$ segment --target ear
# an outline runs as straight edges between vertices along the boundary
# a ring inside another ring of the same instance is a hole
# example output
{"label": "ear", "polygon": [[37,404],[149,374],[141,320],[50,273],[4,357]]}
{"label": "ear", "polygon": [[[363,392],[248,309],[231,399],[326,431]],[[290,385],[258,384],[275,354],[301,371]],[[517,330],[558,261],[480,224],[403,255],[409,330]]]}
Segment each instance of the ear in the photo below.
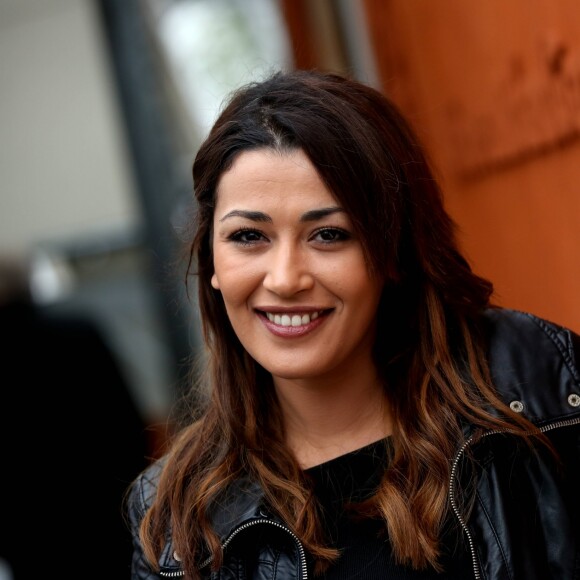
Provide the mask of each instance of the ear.
{"label": "ear", "polygon": [[220,287],[219,284],[216,274],[214,273],[211,278],[211,283],[212,287],[216,290],[219,290]]}

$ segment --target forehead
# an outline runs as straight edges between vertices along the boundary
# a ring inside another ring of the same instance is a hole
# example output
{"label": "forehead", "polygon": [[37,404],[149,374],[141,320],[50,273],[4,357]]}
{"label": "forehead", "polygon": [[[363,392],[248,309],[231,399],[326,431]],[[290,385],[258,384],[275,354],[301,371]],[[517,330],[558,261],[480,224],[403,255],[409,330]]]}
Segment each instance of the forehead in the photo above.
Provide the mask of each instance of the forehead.
{"label": "forehead", "polygon": [[310,205],[328,204],[337,205],[336,200],[319,175],[311,161],[302,150],[292,150],[288,152],[280,152],[268,149],[244,151],[235,160],[231,168],[222,175],[218,183],[216,210],[216,214],[241,205],[248,207],[265,204],[284,205],[293,204]]}

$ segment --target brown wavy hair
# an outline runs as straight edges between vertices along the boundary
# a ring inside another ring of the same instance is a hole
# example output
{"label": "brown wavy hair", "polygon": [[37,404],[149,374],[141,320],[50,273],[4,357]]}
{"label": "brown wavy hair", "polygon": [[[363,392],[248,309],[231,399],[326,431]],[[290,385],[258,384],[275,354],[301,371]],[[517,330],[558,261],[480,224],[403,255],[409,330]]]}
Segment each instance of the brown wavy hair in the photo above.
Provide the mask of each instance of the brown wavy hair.
{"label": "brown wavy hair", "polygon": [[170,530],[188,578],[197,578],[196,563],[211,554],[215,570],[222,563],[221,545],[208,520],[212,504],[235,481],[247,476],[261,485],[270,508],[296,533],[321,569],[338,555],[327,543],[309,482],[286,445],[281,412],[269,374],[248,355],[231,327],[220,293],[213,289],[212,228],[218,180],[241,152],[255,149],[303,150],[341,206],[348,212],[372,274],[387,280],[377,315],[379,324],[373,356],[388,395],[393,420],[392,457],[380,486],[364,510],[384,519],[395,558],[413,568],[440,567],[440,536],[449,511],[448,492],[452,460],[463,437],[464,422],[485,429],[509,429],[522,436],[534,427],[503,404],[494,393],[486,361],[481,318],[491,301],[492,283],[474,274],[458,247],[454,223],[444,208],[441,192],[417,137],[394,105],[383,93],[347,77],[314,71],[279,72],[262,81],[251,83],[233,93],[197,154],[192,168],[197,211],[195,233],[190,250],[190,273],[198,279],[198,300],[207,352],[207,366],[200,380],[210,390],[203,412],[178,433],[164,463],[155,502],[141,524],[141,540],[146,556],[155,566]]}

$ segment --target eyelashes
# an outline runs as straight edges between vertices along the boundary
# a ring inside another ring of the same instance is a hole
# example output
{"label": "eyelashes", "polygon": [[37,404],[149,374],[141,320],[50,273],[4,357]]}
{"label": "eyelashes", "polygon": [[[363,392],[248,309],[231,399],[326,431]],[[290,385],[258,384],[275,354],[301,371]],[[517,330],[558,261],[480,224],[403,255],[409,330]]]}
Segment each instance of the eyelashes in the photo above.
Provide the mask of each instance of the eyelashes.
{"label": "eyelashes", "polygon": [[312,236],[313,238],[316,237],[323,243],[329,244],[349,240],[352,236],[348,231],[341,228],[335,227],[322,227],[315,231]]}
{"label": "eyelashes", "polygon": [[[352,238],[351,234],[343,228],[325,226],[317,229],[309,236],[308,240],[323,245],[330,245],[346,241]],[[247,227],[240,227],[226,237],[228,241],[241,246],[251,246],[268,240],[266,234],[259,229]]]}
{"label": "eyelashes", "polygon": [[228,235],[227,240],[235,243],[241,245],[251,245],[263,240],[266,239],[263,233],[256,229],[243,227],[245,228],[240,228]]}

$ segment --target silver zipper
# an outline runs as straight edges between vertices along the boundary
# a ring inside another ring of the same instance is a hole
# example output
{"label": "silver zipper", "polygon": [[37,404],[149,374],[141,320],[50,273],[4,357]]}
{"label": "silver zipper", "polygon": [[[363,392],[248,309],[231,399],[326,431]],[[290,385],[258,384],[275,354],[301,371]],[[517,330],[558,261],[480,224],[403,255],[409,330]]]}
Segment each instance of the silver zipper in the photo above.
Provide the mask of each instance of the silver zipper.
{"label": "silver zipper", "polygon": [[[475,435],[471,435],[463,444],[456,455],[453,462],[450,476],[449,493],[450,504],[455,515],[461,526],[468,541],[472,561],[474,576],[475,580],[481,580],[482,577],[472,535],[463,517],[460,512],[456,502],[455,491],[455,481],[459,462],[465,451],[473,442]],[[559,428],[580,424],[580,418],[575,418],[561,421],[557,421],[537,429],[543,433]],[[510,433],[518,433],[510,429],[488,431],[477,438],[477,442],[490,435]],[[528,434],[533,434],[533,431]]]}
{"label": "silver zipper", "polygon": [[456,517],[459,522],[468,541],[473,567],[475,580],[480,580],[481,576],[480,575],[479,564],[477,560],[473,538],[462,515],[461,514],[457,505],[455,497],[455,484],[456,474],[459,462],[468,446],[472,443],[474,436],[472,435],[463,444],[456,455],[453,462],[450,475],[449,492],[448,494],[451,507]]}
{"label": "silver zipper", "polygon": [[168,572],[164,571],[160,571],[158,575],[165,577],[181,577],[185,574],[183,570],[179,570],[178,571]]}
{"label": "silver zipper", "polygon": [[[308,580],[308,572],[305,551],[301,541],[296,534],[283,524],[264,518],[259,518],[243,524],[234,530],[222,544],[222,551],[225,551],[228,546],[239,533],[255,525],[264,524],[272,525],[287,532],[293,539],[299,551],[300,563],[302,574],[301,580]],[[160,572],[160,576],[171,577],[179,577],[184,576],[184,571],[180,570],[173,572]],[[199,569],[203,569],[212,562],[214,556],[210,556],[200,564]]]}

